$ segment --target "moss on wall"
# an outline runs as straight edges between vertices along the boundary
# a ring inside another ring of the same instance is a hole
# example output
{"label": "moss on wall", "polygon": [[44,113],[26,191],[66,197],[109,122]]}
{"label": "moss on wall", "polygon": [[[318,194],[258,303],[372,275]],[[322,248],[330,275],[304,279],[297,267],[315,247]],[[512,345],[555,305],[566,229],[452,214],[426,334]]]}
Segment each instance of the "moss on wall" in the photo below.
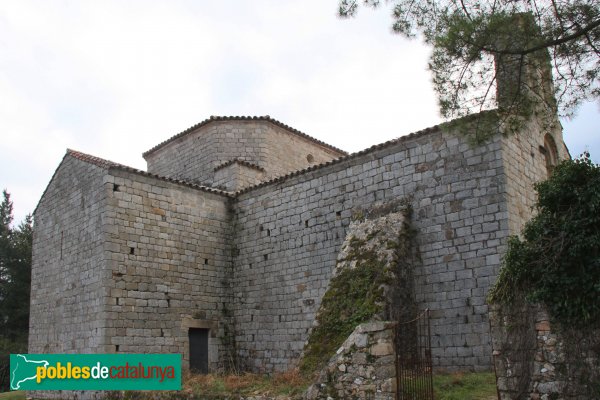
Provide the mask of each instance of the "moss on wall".
{"label": "moss on wall", "polygon": [[359,324],[372,320],[389,318],[389,312],[393,289],[398,283],[398,276],[407,274],[398,274],[399,259],[406,256],[411,247],[412,238],[414,234],[408,222],[410,210],[406,208],[400,213],[395,213],[379,218],[375,221],[357,222],[350,226],[350,230],[337,263],[337,267],[328,289],[323,298],[316,318],[317,324],[313,330],[305,347],[300,367],[305,374],[317,371],[334,355],[336,351]]}

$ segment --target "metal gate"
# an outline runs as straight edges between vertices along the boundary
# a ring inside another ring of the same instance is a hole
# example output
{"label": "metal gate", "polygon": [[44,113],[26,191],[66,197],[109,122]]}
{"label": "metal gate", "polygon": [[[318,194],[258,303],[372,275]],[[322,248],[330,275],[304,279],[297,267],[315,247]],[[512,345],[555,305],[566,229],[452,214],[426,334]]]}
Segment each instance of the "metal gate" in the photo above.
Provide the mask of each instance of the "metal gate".
{"label": "metal gate", "polygon": [[429,310],[427,309],[411,321],[401,322],[397,323],[395,332],[396,364],[397,400],[434,400],[433,389],[430,333],[429,316]]}

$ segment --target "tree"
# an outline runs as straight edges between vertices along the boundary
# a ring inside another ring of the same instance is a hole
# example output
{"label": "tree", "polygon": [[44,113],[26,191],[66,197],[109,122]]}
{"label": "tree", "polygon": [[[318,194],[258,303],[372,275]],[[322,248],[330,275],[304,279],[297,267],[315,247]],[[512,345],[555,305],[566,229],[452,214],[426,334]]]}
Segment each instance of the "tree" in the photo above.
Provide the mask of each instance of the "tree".
{"label": "tree", "polygon": [[[564,116],[570,116],[582,101],[600,98],[599,72],[600,68],[600,0],[484,0],[480,1],[458,0],[389,0],[393,5],[393,31],[409,38],[421,33],[426,43],[434,46],[429,66],[433,74],[434,87],[438,95],[441,114],[447,118],[453,118],[496,107],[506,113],[530,113],[531,88],[527,87],[530,83],[520,76],[512,82],[514,87],[508,91],[510,98],[502,100],[493,89],[500,77],[494,61],[512,64],[520,71],[524,71],[533,60],[551,65],[554,83],[552,107]],[[360,0],[339,0],[339,14],[343,17],[355,16]],[[381,0],[362,0],[366,6],[376,7],[381,4]]]}
{"label": "tree", "polygon": [[507,252],[499,278],[489,296],[490,302],[510,304],[523,298],[545,304],[553,317],[567,326],[600,326],[600,240],[600,166],[590,162],[589,153],[576,160],[566,160],[557,166],[548,180],[536,184],[537,200],[537,215],[525,225],[521,237],[514,236],[509,239]]}
{"label": "tree", "polygon": [[13,207],[9,193],[5,190],[3,194],[3,200],[0,204],[0,335],[12,341],[22,339],[27,335],[29,320],[29,303],[31,272],[32,236],[33,231],[31,214],[27,216],[17,229],[11,228]]}
{"label": "tree", "polygon": [[0,297],[4,297],[1,289],[4,285],[3,284],[8,278],[8,271],[11,255],[11,226],[13,219],[13,205],[10,199],[10,195],[5,189],[3,192],[3,200],[0,204],[0,286]]}

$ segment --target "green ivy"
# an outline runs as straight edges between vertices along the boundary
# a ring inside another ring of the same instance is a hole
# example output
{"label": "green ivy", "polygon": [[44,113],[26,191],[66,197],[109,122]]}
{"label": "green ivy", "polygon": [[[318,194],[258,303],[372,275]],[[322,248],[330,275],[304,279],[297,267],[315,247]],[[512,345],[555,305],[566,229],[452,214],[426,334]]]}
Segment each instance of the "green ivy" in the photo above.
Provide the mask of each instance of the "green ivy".
{"label": "green ivy", "polygon": [[567,326],[600,326],[600,165],[593,165],[587,153],[578,159],[564,161],[555,168],[551,177],[535,186],[538,196],[537,215],[525,225],[521,238],[514,236],[509,239],[507,252],[499,279],[489,296],[489,302],[509,304],[520,298],[545,304],[552,316]]}
{"label": "green ivy", "polygon": [[313,372],[326,363],[329,359],[359,324],[369,321],[373,316],[383,311],[385,300],[382,286],[391,283],[390,273],[386,269],[386,265],[380,261],[374,251],[365,251],[361,249],[361,241],[355,239],[350,242],[351,249],[350,253],[344,261],[356,260],[357,264],[355,268],[344,269],[331,280],[329,288],[323,297],[317,319],[318,324],[311,333],[300,367],[305,374]]}

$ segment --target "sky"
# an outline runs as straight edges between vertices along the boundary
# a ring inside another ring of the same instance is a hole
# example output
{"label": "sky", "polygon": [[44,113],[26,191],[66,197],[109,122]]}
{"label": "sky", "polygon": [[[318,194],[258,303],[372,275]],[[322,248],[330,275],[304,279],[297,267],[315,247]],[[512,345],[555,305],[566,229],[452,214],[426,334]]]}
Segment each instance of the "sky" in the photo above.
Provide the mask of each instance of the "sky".
{"label": "sky", "polygon": [[[362,9],[355,19],[341,19],[336,16],[337,0],[235,0],[219,1],[197,0],[95,0],[4,0],[0,4],[0,187],[11,192],[17,222],[33,211],[67,147],[141,169],[146,167],[142,152],[212,115],[267,115],[350,153],[442,122],[427,67],[430,50],[418,40],[407,40],[391,33],[390,8]],[[573,120],[562,120],[565,140],[573,157],[588,149],[596,162],[600,162],[599,104],[586,103]]]}

